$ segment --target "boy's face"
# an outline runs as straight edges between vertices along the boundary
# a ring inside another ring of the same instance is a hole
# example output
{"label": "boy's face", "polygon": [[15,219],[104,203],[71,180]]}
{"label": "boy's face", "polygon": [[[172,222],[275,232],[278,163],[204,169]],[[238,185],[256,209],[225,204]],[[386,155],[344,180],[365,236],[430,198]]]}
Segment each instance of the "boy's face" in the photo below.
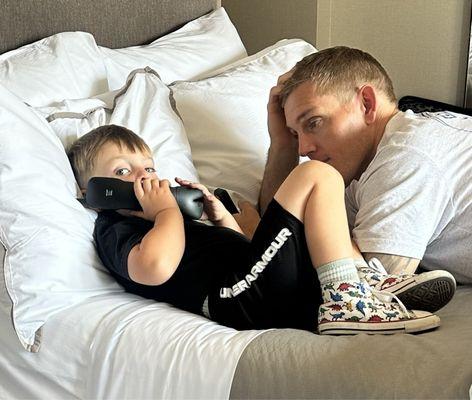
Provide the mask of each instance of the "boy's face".
{"label": "boy's face", "polygon": [[139,178],[157,178],[152,155],[146,152],[144,153],[137,149],[133,152],[123,145],[121,148],[111,141],[103,145],[96,158],[94,167],[91,173],[90,177],[111,177],[120,179],[125,181],[132,182]]}

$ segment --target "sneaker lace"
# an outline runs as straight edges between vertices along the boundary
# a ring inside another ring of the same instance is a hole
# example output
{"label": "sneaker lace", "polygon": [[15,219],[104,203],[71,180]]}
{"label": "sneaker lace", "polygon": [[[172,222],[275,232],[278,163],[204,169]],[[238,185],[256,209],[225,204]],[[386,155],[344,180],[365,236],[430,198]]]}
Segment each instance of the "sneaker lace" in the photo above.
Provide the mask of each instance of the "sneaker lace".
{"label": "sneaker lace", "polygon": [[375,258],[370,259],[367,264],[368,264],[369,267],[378,273],[382,275],[388,275],[388,274],[380,260],[374,257]]}
{"label": "sneaker lace", "polygon": [[370,288],[371,291],[373,296],[377,297],[381,302],[388,303],[392,303],[394,299],[398,304],[400,308],[406,316],[407,318],[411,318],[411,314],[410,313],[406,307],[398,297],[394,294],[389,292],[377,290],[373,288]]}

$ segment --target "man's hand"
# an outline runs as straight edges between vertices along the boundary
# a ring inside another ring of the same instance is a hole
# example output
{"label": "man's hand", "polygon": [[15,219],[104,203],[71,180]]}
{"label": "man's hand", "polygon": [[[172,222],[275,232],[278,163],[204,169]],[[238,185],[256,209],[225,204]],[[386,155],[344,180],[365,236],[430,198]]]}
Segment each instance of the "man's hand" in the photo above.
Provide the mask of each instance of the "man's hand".
{"label": "man's hand", "polygon": [[241,228],[244,234],[251,240],[260,220],[259,214],[257,210],[250,202],[246,201],[242,201],[238,203],[240,211],[238,214],[233,215],[235,219]]}
{"label": "man's hand", "polygon": [[277,85],[271,88],[267,107],[268,115],[268,128],[271,140],[271,144],[275,146],[285,147],[289,146],[290,147],[297,146],[297,140],[290,132],[286,125],[286,121],[283,108],[280,103],[280,94],[286,80],[289,79],[292,74],[292,69],[278,78]]}
{"label": "man's hand", "polygon": [[265,211],[269,203],[282,183],[293,169],[299,164],[298,147],[298,140],[290,131],[287,127],[284,111],[280,104],[280,93],[286,80],[292,75],[292,69],[290,71],[280,76],[276,85],[271,90],[267,107],[268,113],[268,128],[271,141],[261,187],[259,198],[259,209],[262,215]]}

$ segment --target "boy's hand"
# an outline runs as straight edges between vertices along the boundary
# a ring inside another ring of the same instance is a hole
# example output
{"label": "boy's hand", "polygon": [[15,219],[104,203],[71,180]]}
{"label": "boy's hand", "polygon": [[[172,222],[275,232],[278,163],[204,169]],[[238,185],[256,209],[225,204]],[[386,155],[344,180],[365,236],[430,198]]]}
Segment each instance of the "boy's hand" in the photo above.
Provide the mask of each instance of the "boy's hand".
{"label": "boy's hand", "polygon": [[158,214],[167,209],[176,209],[180,212],[178,205],[175,198],[171,192],[169,182],[168,180],[161,180],[153,178],[139,178],[134,183],[134,192],[143,210],[142,212],[132,212],[132,215],[139,216],[150,221],[154,222]]}
{"label": "boy's hand", "polygon": [[219,199],[215,196],[203,185],[199,183],[195,183],[179,178],[175,178],[176,182],[180,185],[186,187],[198,189],[202,191],[203,195],[203,212],[201,220],[205,220],[207,219],[213,222],[218,222],[229,215],[231,215]]}

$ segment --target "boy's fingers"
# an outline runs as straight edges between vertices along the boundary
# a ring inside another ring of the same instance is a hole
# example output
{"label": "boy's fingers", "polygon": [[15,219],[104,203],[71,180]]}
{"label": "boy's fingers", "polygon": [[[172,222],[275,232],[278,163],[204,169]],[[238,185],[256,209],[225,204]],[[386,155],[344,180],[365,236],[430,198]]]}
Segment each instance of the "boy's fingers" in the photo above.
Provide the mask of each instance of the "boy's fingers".
{"label": "boy's fingers", "polygon": [[159,187],[164,188],[166,188],[170,187],[170,182],[166,179],[162,179],[164,180],[158,181],[159,183]]}
{"label": "boy's fingers", "polygon": [[135,194],[138,199],[142,197],[144,195],[144,191],[142,186],[141,179],[136,179],[134,182],[134,190]]}
{"label": "boy's fingers", "polygon": [[193,182],[183,181],[185,182],[185,186],[189,186],[188,187],[201,190],[205,196],[205,197],[209,198],[211,195],[210,191],[202,184]]}
{"label": "boy's fingers", "polygon": [[152,187],[152,183],[151,179],[147,178],[144,178],[142,181],[142,187],[144,192],[146,192],[150,191]]}

